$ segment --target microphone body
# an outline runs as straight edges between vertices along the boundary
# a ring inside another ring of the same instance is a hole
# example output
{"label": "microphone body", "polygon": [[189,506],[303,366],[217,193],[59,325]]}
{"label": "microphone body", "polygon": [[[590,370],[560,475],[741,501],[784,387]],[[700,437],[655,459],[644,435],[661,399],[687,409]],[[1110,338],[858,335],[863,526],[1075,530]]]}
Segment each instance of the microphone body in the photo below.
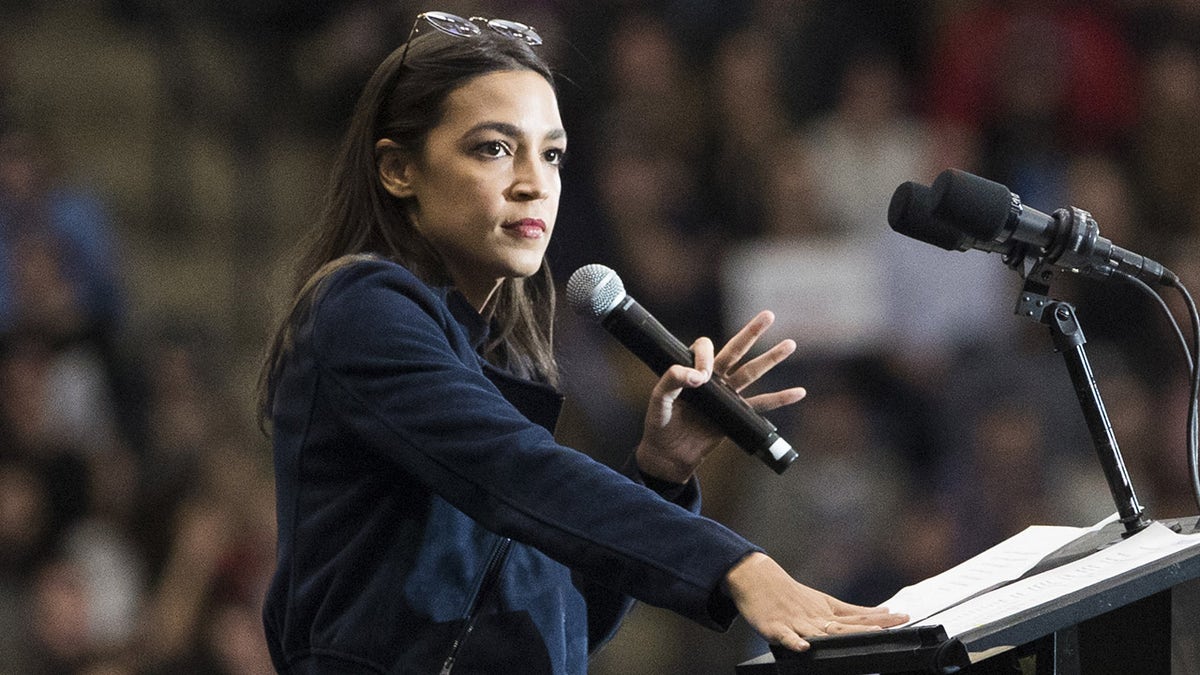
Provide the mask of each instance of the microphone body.
{"label": "microphone body", "polygon": [[[659,375],[675,364],[694,366],[694,353],[672,334],[644,308],[624,292],[623,284],[613,271],[605,266],[592,264],[582,267],[573,274],[568,283],[568,301],[576,311],[594,318],[623,345]],[[798,456],[789,444],[780,437],[775,426],[756,411],[724,380],[715,374],[709,381],[697,388],[683,390],[681,398],[693,406],[746,452],[756,455],[776,473],[782,474]]]}
{"label": "microphone body", "polygon": [[1099,234],[1099,228],[1090,214],[1078,208],[1060,209],[1049,215],[1023,204],[1020,197],[1001,184],[955,169],[948,169],[939,174],[930,189],[910,181],[898,187],[889,206],[888,223],[899,233],[951,250],[977,249],[1007,255],[1024,255],[1030,247],[1049,263],[1094,277],[1107,278],[1115,272],[1125,273],[1152,284],[1172,285],[1178,281],[1176,275],[1155,261],[1117,246]]}

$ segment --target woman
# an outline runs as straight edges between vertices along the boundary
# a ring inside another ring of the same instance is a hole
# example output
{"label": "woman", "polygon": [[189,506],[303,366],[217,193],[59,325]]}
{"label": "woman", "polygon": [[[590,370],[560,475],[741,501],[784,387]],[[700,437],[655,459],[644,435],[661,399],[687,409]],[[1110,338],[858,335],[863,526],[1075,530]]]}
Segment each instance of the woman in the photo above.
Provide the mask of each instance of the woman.
{"label": "woman", "polygon": [[[550,340],[554,293],[543,253],[554,229],[565,140],[550,72],[530,47],[541,39],[521,24],[427,13],[418,18],[408,42],[380,64],[360,99],[334,172],[322,229],[301,265],[295,303],[277,336],[266,368],[264,413],[272,420],[279,529],[278,565],[263,614],[275,668],[288,673],[395,672],[583,673],[588,654],[611,635],[634,597],[678,612],[708,626],[724,629],[739,612],[768,640],[803,650],[803,637],[897,624],[903,617],[843,603],[796,583],[756,546],[700,515],[694,470],[721,438],[707,423],[672,405],[682,388],[700,385],[716,370],[741,389],[794,350],[790,340],[739,366],[735,365],[772,321],[764,312],[715,355],[710,340],[697,340],[695,368],[672,367],[652,392],[643,439],[623,476],[555,442],[551,433],[560,403]],[[750,398],[759,409],[794,403],[804,390],[792,389]]]}

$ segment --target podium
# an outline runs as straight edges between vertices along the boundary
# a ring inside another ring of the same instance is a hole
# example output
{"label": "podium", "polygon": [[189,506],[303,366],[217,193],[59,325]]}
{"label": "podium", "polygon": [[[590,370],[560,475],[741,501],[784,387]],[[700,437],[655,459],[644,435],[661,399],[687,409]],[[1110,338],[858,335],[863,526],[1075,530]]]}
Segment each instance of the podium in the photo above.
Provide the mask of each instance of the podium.
{"label": "podium", "polygon": [[[830,675],[946,673],[990,674],[1029,673],[1033,663],[1035,675],[1172,675],[1172,643],[1182,639],[1195,644],[1195,661],[1200,662],[1200,546],[1191,546],[1110,576],[1102,574],[1069,593],[948,635],[941,625],[925,625],[852,635],[811,638],[811,650],[799,653],[780,648],[737,666],[737,675]],[[1079,561],[1086,567],[1085,556],[1104,546],[1105,538],[1122,536],[1111,528],[1101,529],[1063,547],[1043,560],[1021,579]],[[1160,521],[1178,533],[1200,533],[1200,519],[1193,517]],[[1183,670],[1179,663],[1174,675],[1198,672],[1199,662]]]}

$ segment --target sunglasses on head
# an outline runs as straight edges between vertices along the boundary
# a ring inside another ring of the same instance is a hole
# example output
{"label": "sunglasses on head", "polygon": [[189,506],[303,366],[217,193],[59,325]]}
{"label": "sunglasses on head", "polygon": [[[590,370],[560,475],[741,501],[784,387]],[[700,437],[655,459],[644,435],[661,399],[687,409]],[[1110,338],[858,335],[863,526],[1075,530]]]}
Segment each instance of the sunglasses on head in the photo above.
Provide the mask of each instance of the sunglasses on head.
{"label": "sunglasses on head", "polygon": [[472,17],[468,19],[449,13],[437,11],[431,11],[418,14],[405,44],[405,51],[401,58],[401,65],[405,62],[409,47],[415,38],[430,27],[442,33],[458,37],[470,38],[479,36],[482,32],[482,26],[508,38],[520,40],[531,46],[542,45],[542,39],[532,27],[522,23],[503,19],[488,19],[480,17]]}

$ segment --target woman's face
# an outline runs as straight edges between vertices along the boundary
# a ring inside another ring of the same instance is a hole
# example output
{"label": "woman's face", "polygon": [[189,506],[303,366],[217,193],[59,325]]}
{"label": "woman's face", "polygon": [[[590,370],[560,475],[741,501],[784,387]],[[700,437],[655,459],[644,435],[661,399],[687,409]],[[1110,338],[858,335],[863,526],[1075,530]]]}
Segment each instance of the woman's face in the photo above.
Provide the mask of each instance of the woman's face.
{"label": "woman's face", "polygon": [[381,180],[392,195],[411,198],[410,216],[416,228],[440,252],[457,287],[478,310],[504,278],[529,276],[538,270],[553,230],[561,191],[560,164],[567,142],[553,89],[542,76],[530,70],[489,73],[470,80],[447,97],[443,119],[428,135],[423,154],[413,161],[381,161]]}

